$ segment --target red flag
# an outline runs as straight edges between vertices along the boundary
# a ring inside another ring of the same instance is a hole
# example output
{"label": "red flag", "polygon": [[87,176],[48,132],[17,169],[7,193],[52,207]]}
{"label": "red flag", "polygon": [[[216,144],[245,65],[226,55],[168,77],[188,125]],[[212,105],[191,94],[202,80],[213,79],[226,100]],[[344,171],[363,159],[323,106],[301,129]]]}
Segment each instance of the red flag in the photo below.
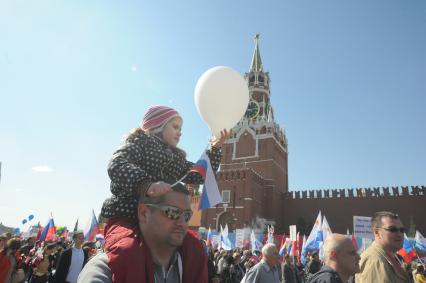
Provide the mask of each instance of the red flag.
{"label": "red flag", "polygon": [[43,231],[43,227],[40,227],[38,230],[37,234],[36,239],[39,240],[42,232]]}
{"label": "red flag", "polygon": [[352,237],[351,237],[353,245],[354,245],[355,251],[358,251],[358,246],[354,232],[352,233]]}
{"label": "red flag", "polygon": [[403,257],[404,262],[408,264],[412,262],[416,257],[416,253],[415,249],[411,249],[408,253],[404,248],[401,248],[397,253],[401,256]]}
{"label": "red flag", "polygon": [[297,240],[295,241],[293,241],[292,244],[291,255],[299,257],[299,253],[298,242]]}

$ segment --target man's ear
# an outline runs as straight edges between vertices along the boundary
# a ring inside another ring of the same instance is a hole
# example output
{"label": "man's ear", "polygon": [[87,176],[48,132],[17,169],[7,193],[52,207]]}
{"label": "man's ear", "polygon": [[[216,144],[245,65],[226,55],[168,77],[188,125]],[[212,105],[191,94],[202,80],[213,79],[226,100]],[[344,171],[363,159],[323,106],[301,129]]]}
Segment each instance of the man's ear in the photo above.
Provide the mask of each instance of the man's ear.
{"label": "man's ear", "polygon": [[333,251],[330,251],[330,258],[336,260],[337,260],[337,252],[335,250],[331,250]]}
{"label": "man's ear", "polygon": [[373,233],[375,237],[376,238],[380,238],[380,236],[379,229],[377,228],[373,228]]}
{"label": "man's ear", "polygon": [[141,202],[138,206],[138,216],[139,222],[143,223],[147,223],[147,218],[150,212],[148,206],[142,203]]}

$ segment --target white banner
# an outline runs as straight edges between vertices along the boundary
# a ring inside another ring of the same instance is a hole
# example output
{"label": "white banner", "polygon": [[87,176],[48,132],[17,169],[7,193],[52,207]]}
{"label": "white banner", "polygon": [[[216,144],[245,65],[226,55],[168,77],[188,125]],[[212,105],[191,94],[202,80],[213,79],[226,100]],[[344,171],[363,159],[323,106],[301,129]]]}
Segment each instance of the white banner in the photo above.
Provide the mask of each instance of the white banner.
{"label": "white banner", "polygon": [[244,246],[244,229],[236,229],[235,234],[236,232],[236,243],[235,241],[236,248],[243,248]]}
{"label": "white banner", "polygon": [[353,230],[355,234],[355,236],[361,238],[374,239],[374,237],[371,226],[371,217],[359,216],[353,216]]}
{"label": "white banner", "polygon": [[212,246],[215,247],[220,247],[221,240],[220,239],[220,235],[213,235],[212,238]]}
{"label": "white banner", "polygon": [[292,241],[296,241],[297,239],[297,230],[296,225],[290,225],[289,228],[290,236],[290,240]]}

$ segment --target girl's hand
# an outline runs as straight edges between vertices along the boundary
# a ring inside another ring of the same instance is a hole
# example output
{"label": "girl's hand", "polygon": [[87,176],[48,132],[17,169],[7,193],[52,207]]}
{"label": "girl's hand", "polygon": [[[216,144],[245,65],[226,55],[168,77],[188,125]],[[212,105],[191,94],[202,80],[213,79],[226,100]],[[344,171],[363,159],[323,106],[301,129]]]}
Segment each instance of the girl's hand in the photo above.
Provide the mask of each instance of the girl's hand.
{"label": "girl's hand", "polygon": [[211,142],[211,146],[216,148],[220,148],[222,146],[226,139],[227,139],[231,136],[232,132],[232,130],[227,130],[225,129],[220,132],[220,137],[218,138],[214,137],[214,138]]}
{"label": "girl's hand", "polygon": [[168,192],[172,191],[171,186],[170,184],[160,181],[161,182],[152,183],[148,189],[146,193],[146,196],[151,197],[157,197],[165,194]]}

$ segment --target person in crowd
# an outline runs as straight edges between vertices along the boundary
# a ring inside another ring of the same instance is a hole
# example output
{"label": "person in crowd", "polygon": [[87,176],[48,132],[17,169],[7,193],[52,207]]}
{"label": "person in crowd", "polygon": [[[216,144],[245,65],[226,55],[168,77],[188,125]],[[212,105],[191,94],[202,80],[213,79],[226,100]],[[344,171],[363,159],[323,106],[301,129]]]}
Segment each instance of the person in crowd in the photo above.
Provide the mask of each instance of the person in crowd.
{"label": "person in crowd", "polygon": [[7,236],[6,238],[5,234],[1,234],[0,237],[0,251],[4,250],[4,249],[6,246],[7,240]]}
{"label": "person in crowd", "polygon": [[312,277],[312,275],[316,273],[321,269],[322,265],[322,264],[319,258],[319,254],[318,252],[314,252],[310,255],[310,259],[306,267],[306,278],[308,279]]}
{"label": "person in crowd", "polygon": [[59,258],[54,280],[55,283],[76,283],[79,274],[86,263],[88,259],[88,255],[82,248],[84,241],[84,235],[82,231],[78,231],[73,234],[72,238],[74,243],[73,247],[67,249],[63,251]]}
{"label": "person in crowd", "polygon": [[424,265],[420,263],[418,263],[414,272],[413,271],[414,282],[417,283],[426,283],[426,277]]}
{"label": "person in crowd", "polygon": [[305,275],[304,274],[304,267],[300,260],[298,256],[295,255],[294,258],[294,264],[293,264],[295,269],[296,277],[296,282],[299,283],[303,283],[303,279]]}
{"label": "person in crowd", "polygon": [[385,211],[381,211],[374,214],[372,218],[372,228],[374,235],[374,241],[361,255],[360,267],[361,271],[355,277],[357,283],[371,282],[380,283],[389,283],[410,282],[409,278],[396,256],[396,254],[402,247],[404,239],[404,227],[398,215],[394,213]]}
{"label": "person in crowd", "polygon": [[[81,273],[78,280],[79,283],[90,282],[96,283],[101,282],[180,282],[184,283],[195,282],[208,282],[208,276],[207,255],[199,240],[193,234],[188,231],[188,223],[192,215],[188,190],[182,185],[173,186],[173,191],[154,197],[141,197],[138,209],[138,228],[133,230],[131,234],[119,239],[115,246],[122,251],[118,253],[110,252],[100,253],[90,260]],[[115,257],[113,261],[109,259]]]}
{"label": "person in crowd", "polygon": [[259,262],[259,260],[256,256],[252,256],[245,262],[244,267],[246,271],[242,280],[241,279],[241,283],[245,283],[246,282],[245,280],[247,276],[248,271]]}
{"label": "person in crowd", "polygon": [[262,259],[259,263],[254,266],[246,273],[245,280],[246,283],[276,283],[281,282],[281,275],[278,267],[278,263],[279,255],[277,247],[271,243],[267,243],[262,249]]}
{"label": "person in crowd", "polygon": [[233,260],[231,263],[230,268],[230,272],[231,282],[238,283],[240,283],[245,273],[243,268],[242,268],[240,264],[241,258],[241,254],[238,252],[234,252],[233,257],[232,255]]}
{"label": "person in crowd", "polygon": [[252,255],[251,250],[243,250],[243,254],[241,258],[240,265],[244,272],[245,273],[246,273],[246,269],[245,264],[251,257]]}
{"label": "person in crowd", "polygon": [[87,254],[87,257],[89,261],[94,255],[96,255],[97,251],[95,244],[95,242],[91,241],[87,241],[83,243],[82,248],[85,254]]}
{"label": "person in crowd", "polygon": [[211,251],[211,249],[207,246],[205,241],[201,239],[200,238],[200,242],[207,255],[208,273],[208,283],[210,283],[217,282],[219,279],[216,272],[214,263]]}
{"label": "person in crowd", "polygon": [[222,283],[231,283],[233,282],[231,278],[231,273],[230,269],[233,262],[233,257],[229,254],[228,253],[222,258],[223,262],[223,263],[221,271],[218,275],[219,275],[220,281]]}
{"label": "person in crowd", "polygon": [[53,271],[56,267],[53,254],[54,255],[56,251],[56,243],[47,243],[43,248],[42,253],[35,255],[31,262],[31,270],[32,274],[30,274],[29,279],[30,283],[53,283]]}
{"label": "person in crowd", "polygon": [[17,269],[18,263],[15,255],[21,246],[21,242],[19,238],[7,237],[9,236],[5,235],[4,239],[8,239],[5,246],[0,252],[0,282],[12,282],[13,277],[17,276]]}
{"label": "person in crowd", "polygon": [[292,258],[289,254],[285,254],[284,257],[284,261],[282,264],[282,269],[281,267],[282,273],[282,282],[285,283],[297,283],[296,273],[292,263]]}
{"label": "person in crowd", "polygon": [[228,253],[229,252],[225,250],[221,250],[220,253],[219,258],[218,256],[216,263],[217,261],[217,274],[222,277],[222,275],[223,271],[227,264]]}
{"label": "person in crowd", "polygon": [[359,264],[360,258],[355,249],[351,239],[344,235],[338,234],[333,234],[326,239],[323,247],[324,251],[324,266],[310,278],[309,283],[346,283],[351,276],[360,271]]}
{"label": "person in crowd", "polygon": [[29,237],[21,247],[20,250],[21,254],[25,255],[25,256],[29,254],[30,250],[34,248],[35,244],[36,237]]}

